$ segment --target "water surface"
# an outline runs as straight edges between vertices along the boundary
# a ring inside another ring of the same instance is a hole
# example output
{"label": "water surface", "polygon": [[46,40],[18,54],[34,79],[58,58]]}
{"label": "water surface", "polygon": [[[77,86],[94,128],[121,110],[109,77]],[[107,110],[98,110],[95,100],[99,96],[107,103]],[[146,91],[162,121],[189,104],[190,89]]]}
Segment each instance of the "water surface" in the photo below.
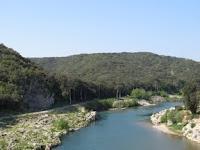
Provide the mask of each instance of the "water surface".
{"label": "water surface", "polygon": [[63,144],[55,149],[57,150],[200,150],[200,145],[192,142],[188,140],[183,137],[174,136],[163,133],[153,128],[149,120],[149,115],[155,112],[157,112],[165,108],[168,108],[175,105],[180,105],[180,103],[174,103],[166,102],[168,103],[163,103],[159,105],[150,107],[145,107],[133,108],[124,110],[101,112],[102,119],[101,120],[91,124],[91,125],[76,132],[71,133],[63,138]]}

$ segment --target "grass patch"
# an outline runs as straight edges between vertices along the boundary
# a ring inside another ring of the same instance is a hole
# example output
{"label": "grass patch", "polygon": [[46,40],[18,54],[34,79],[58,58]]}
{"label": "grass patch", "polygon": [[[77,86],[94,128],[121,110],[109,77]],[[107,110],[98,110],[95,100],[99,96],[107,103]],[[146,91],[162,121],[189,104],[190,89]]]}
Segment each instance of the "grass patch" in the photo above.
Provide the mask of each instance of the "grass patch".
{"label": "grass patch", "polygon": [[6,150],[8,145],[4,139],[0,139],[0,149],[2,150]]}
{"label": "grass patch", "polygon": [[178,124],[174,124],[170,126],[170,129],[173,131],[178,132],[182,131],[182,130],[184,126],[183,124],[179,125]]}
{"label": "grass patch", "polygon": [[64,120],[62,117],[61,119],[55,120],[53,123],[54,128],[56,128],[58,130],[69,130],[69,126],[67,120]]}

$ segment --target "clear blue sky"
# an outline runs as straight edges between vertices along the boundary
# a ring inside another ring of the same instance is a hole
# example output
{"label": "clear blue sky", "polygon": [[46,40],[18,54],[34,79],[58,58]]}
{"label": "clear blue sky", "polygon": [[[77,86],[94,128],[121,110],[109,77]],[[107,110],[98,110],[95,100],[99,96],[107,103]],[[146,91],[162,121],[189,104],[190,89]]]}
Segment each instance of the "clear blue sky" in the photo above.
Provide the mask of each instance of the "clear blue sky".
{"label": "clear blue sky", "polygon": [[169,55],[194,59],[200,61],[200,0],[0,0],[1,7],[0,12],[0,42],[15,49],[23,55],[27,57],[62,56],[83,53],[106,52],[118,52],[125,51],[129,52],[142,51],[147,51],[159,54]]}

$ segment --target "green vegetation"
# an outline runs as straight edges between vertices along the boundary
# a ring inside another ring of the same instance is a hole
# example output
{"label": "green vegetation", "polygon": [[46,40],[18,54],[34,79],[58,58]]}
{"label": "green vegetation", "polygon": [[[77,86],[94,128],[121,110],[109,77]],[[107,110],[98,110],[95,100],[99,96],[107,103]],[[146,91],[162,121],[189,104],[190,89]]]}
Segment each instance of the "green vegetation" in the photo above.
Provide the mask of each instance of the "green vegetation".
{"label": "green vegetation", "polygon": [[55,120],[53,123],[54,128],[56,128],[58,130],[69,130],[69,126],[67,120],[64,120],[62,117],[61,119]]}
{"label": "green vegetation", "polygon": [[136,100],[132,99],[127,99],[123,100],[119,100],[114,102],[112,106],[114,108],[125,108],[139,106],[139,105]]}
{"label": "green vegetation", "polygon": [[96,100],[88,102],[85,104],[85,108],[89,110],[93,110],[100,111],[107,110],[111,108],[112,108],[113,102],[114,104],[115,99],[112,98],[110,99]]}
{"label": "green vegetation", "polygon": [[170,126],[170,130],[171,129],[176,132],[181,132],[183,128],[185,125],[181,124],[174,124]]}
{"label": "green vegetation", "polygon": [[153,94],[153,92],[152,91],[148,91],[148,92],[143,89],[135,88],[137,89],[133,89],[131,93],[131,97],[137,99],[142,99],[149,100],[150,98]]}
{"label": "green vegetation", "polygon": [[[50,100],[57,103],[64,101],[66,105],[80,102],[84,102],[89,100],[100,99],[115,97],[120,100],[124,96],[130,95],[134,99],[144,99],[149,100],[151,96],[158,95],[166,97],[170,94],[180,92],[187,80],[191,78],[196,79],[200,74],[200,64],[191,60],[182,59],[178,58],[161,56],[150,53],[123,53],[80,55],[72,56],[64,58],[51,58],[31,59],[33,62],[23,57],[13,50],[1,44],[0,49],[0,108],[16,109],[33,108],[34,105],[43,105],[42,101],[46,102]],[[95,106],[99,109],[103,109],[105,110],[111,107],[111,103],[104,100],[100,102],[94,102],[87,105]],[[48,71],[48,73],[41,68],[32,63],[35,62]],[[115,102],[115,105],[122,105],[121,102]]]}
{"label": "green vegetation", "polygon": [[94,110],[99,111],[108,110],[112,108],[121,108],[134,107],[139,105],[136,100],[132,99],[126,99],[126,98],[123,100],[119,100],[111,98],[110,99],[96,100],[89,102],[88,101],[85,105],[85,108],[89,110]]}
{"label": "green vegetation", "polygon": [[46,149],[47,144],[50,148],[57,146],[60,142],[62,136],[70,132],[86,126],[95,119],[95,115],[93,118],[89,117],[93,113],[84,109],[83,105],[75,105],[73,106],[68,106],[57,108],[52,109],[48,111],[31,113],[9,117],[10,116],[0,118],[0,150],[31,150],[36,149],[41,150]]}
{"label": "green vegetation", "polygon": [[20,109],[26,107],[24,106],[29,106],[29,100],[28,96],[32,94],[35,96],[38,94],[44,95],[42,96],[46,97],[54,94],[52,92],[52,87],[54,83],[51,80],[51,79],[44,70],[38,67],[32,62],[29,60],[24,58],[12,49],[8,48],[2,44],[0,44],[0,109]]}
{"label": "green vegetation", "polygon": [[73,78],[78,79],[86,83],[91,84],[96,86],[92,88],[96,91],[96,97],[100,98],[111,97],[115,97],[125,96],[131,93],[132,89],[138,88],[142,88],[148,91],[165,91],[170,94],[177,93],[183,88],[185,82],[189,79],[194,78],[198,78],[200,75],[200,64],[194,61],[186,59],[172,57],[162,56],[150,53],[104,53],[102,54],[85,54],[66,57],[56,58],[35,58],[30,60],[32,60],[52,74],[59,74],[66,75],[69,79]]}
{"label": "green vegetation", "polygon": [[172,124],[170,126],[171,129],[177,130],[181,131],[184,126],[188,123],[187,121],[192,119],[193,117],[193,115],[189,112],[191,111],[188,111],[182,108],[177,108],[179,109],[171,110],[167,110],[165,114],[161,117],[161,123],[166,123],[171,122]]}
{"label": "green vegetation", "polygon": [[2,150],[6,150],[8,145],[6,141],[4,139],[0,139],[0,149]]}
{"label": "green vegetation", "polygon": [[161,118],[161,123],[167,123],[168,118],[167,115],[169,113],[166,112]]}
{"label": "green vegetation", "polygon": [[184,91],[184,101],[186,108],[190,110],[193,114],[196,114],[197,113],[200,102],[200,81],[191,81],[189,82],[188,82],[184,88],[183,93]]}
{"label": "green vegetation", "polygon": [[164,97],[168,97],[168,93],[162,90],[158,92],[157,91],[157,95]]}

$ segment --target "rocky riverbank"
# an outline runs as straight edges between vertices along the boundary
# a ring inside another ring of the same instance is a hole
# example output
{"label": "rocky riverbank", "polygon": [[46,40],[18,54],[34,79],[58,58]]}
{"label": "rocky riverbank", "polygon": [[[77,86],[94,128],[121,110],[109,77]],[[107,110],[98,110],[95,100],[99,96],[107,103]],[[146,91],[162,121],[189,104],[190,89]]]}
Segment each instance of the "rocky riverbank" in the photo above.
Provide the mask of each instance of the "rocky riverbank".
{"label": "rocky riverbank", "polygon": [[61,137],[69,132],[77,130],[88,125],[88,124],[96,119],[96,111],[87,111],[83,106],[77,106],[58,108],[60,109],[54,109],[50,111],[46,111],[37,113],[33,113],[11,117],[0,118],[0,150],[20,150],[24,149],[29,150],[29,149],[44,150],[42,149],[48,150],[55,146],[61,144]]}
{"label": "rocky riverbank", "polygon": [[154,114],[150,117],[151,121],[153,124],[155,128],[165,133],[170,134],[183,136],[192,141],[194,141],[200,143],[200,117],[198,116],[197,115],[194,119],[190,111],[186,110],[182,107],[183,108],[178,107],[180,108],[171,107],[173,108],[166,109]]}
{"label": "rocky riverbank", "polygon": [[40,112],[24,114],[25,115],[17,115],[10,117],[0,117],[0,150],[20,150],[24,149],[29,150],[48,150],[60,144],[61,144],[61,137],[66,134],[70,132],[75,131],[81,128],[86,126],[97,118],[97,114],[96,111],[108,110],[112,108],[121,109],[119,108],[135,107],[139,105],[136,100],[128,99],[122,100],[108,99],[103,100],[97,100],[75,105],[62,107]]}
{"label": "rocky riverbank", "polygon": [[45,149],[47,150],[60,144],[61,144],[61,137],[66,134],[70,132],[75,131],[79,129],[88,125],[88,124],[96,119],[96,111],[102,111],[112,109],[119,109],[131,107],[143,106],[147,106],[154,105],[145,100],[138,101],[131,99],[126,98],[123,100],[108,99],[102,100],[97,100],[71,106],[67,106],[53,109],[46,111],[25,114],[21,115],[17,115],[9,117],[0,117],[0,150],[22,150],[20,149],[33,150],[31,149],[41,150]]}

